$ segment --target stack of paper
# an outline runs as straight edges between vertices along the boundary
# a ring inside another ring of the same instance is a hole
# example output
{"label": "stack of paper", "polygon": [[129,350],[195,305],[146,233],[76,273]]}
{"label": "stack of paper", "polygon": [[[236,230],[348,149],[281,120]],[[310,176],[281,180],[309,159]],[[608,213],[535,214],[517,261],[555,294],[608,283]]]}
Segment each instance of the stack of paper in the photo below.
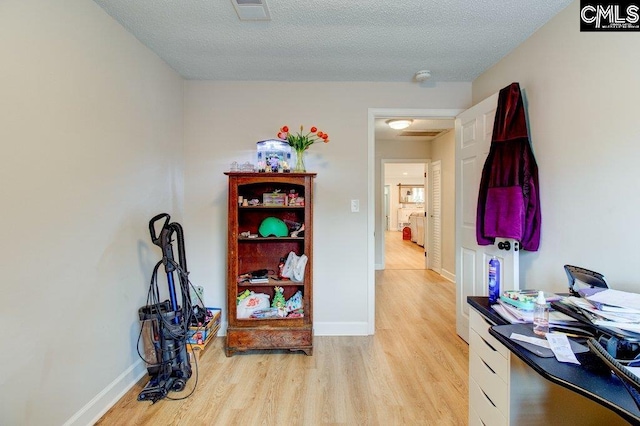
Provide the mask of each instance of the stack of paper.
{"label": "stack of paper", "polygon": [[[502,300],[498,300],[497,304],[492,305],[492,308],[502,317],[511,324],[520,323],[532,323],[534,312],[531,310],[520,309],[508,303],[506,303]],[[574,324],[578,321],[563,313],[557,311],[551,310],[549,314],[549,320],[550,324],[561,325],[567,325]]]}
{"label": "stack of paper", "polygon": [[593,324],[601,327],[616,328],[637,333],[640,333],[640,294],[626,292],[610,289],[606,289],[583,298],[569,297],[568,301],[581,309],[584,314]]}

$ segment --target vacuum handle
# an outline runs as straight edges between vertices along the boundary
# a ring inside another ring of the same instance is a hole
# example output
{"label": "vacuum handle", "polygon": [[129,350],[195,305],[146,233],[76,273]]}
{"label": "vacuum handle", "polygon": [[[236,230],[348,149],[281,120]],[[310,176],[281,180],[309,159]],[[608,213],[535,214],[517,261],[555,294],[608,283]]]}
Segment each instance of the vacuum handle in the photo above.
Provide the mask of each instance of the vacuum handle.
{"label": "vacuum handle", "polygon": [[167,228],[170,221],[170,215],[166,213],[161,213],[152,218],[149,223],[149,227],[152,243],[161,247],[162,247],[162,243],[159,238],[156,234],[155,226],[155,222],[156,222],[164,217],[165,221],[162,227],[163,230]]}

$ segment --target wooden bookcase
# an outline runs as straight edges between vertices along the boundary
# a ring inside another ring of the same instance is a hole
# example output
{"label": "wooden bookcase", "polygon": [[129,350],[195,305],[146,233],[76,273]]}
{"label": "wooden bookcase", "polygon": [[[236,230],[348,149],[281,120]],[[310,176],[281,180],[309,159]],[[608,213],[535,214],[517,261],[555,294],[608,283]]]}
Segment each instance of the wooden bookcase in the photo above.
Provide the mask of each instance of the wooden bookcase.
{"label": "wooden bookcase", "polygon": [[[228,254],[227,299],[228,325],[226,339],[226,355],[230,356],[239,351],[274,349],[284,349],[303,352],[312,356],[313,342],[312,300],[313,234],[313,181],[316,173],[261,173],[227,172],[229,186],[228,193]],[[284,296],[287,301],[300,290],[302,294],[302,316],[264,319],[250,318],[238,318],[237,297],[246,290],[268,294],[272,303],[276,286],[284,288]],[[287,258],[292,251],[299,256],[305,254],[308,258],[302,281],[277,280],[280,258]],[[296,237],[264,237],[257,235],[262,221],[268,217],[275,217],[283,220],[290,228],[290,234],[297,224],[304,224],[304,234]],[[289,194],[293,191],[305,200],[303,205],[267,205],[263,203],[264,195],[275,192]],[[240,279],[242,275],[261,269],[269,270],[269,282],[256,284]],[[240,196],[245,200],[258,200],[259,204],[244,205],[238,201]]]}

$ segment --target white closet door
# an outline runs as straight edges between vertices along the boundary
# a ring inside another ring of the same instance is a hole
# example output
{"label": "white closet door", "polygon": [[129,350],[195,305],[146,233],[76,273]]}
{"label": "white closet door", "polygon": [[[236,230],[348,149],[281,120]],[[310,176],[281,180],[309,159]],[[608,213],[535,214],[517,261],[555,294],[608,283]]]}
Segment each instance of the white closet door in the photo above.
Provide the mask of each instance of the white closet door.
{"label": "white closet door", "polygon": [[430,220],[428,221],[431,227],[431,235],[432,237],[430,242],[431,246],[429,253],[430,253],[428,264],[428,268],[440,273],[442,269],[442,260],[441,256],[442,250],[442,234],[441,211],[441,161],[436,161],[432,163],[431,174],[431,190],[432,198],[431,202],[432,206]]}

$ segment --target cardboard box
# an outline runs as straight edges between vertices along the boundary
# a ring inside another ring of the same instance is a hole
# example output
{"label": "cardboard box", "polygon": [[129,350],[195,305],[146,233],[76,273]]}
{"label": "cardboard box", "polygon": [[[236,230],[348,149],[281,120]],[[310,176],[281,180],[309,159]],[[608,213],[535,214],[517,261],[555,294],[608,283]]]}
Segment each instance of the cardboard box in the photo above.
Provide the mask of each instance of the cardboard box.
{"label": "cardboard box", "polygon": [[287,198],[286,194],[277,192],[271,193],[263,193],[263,205],[270,206],[285,206]]}

